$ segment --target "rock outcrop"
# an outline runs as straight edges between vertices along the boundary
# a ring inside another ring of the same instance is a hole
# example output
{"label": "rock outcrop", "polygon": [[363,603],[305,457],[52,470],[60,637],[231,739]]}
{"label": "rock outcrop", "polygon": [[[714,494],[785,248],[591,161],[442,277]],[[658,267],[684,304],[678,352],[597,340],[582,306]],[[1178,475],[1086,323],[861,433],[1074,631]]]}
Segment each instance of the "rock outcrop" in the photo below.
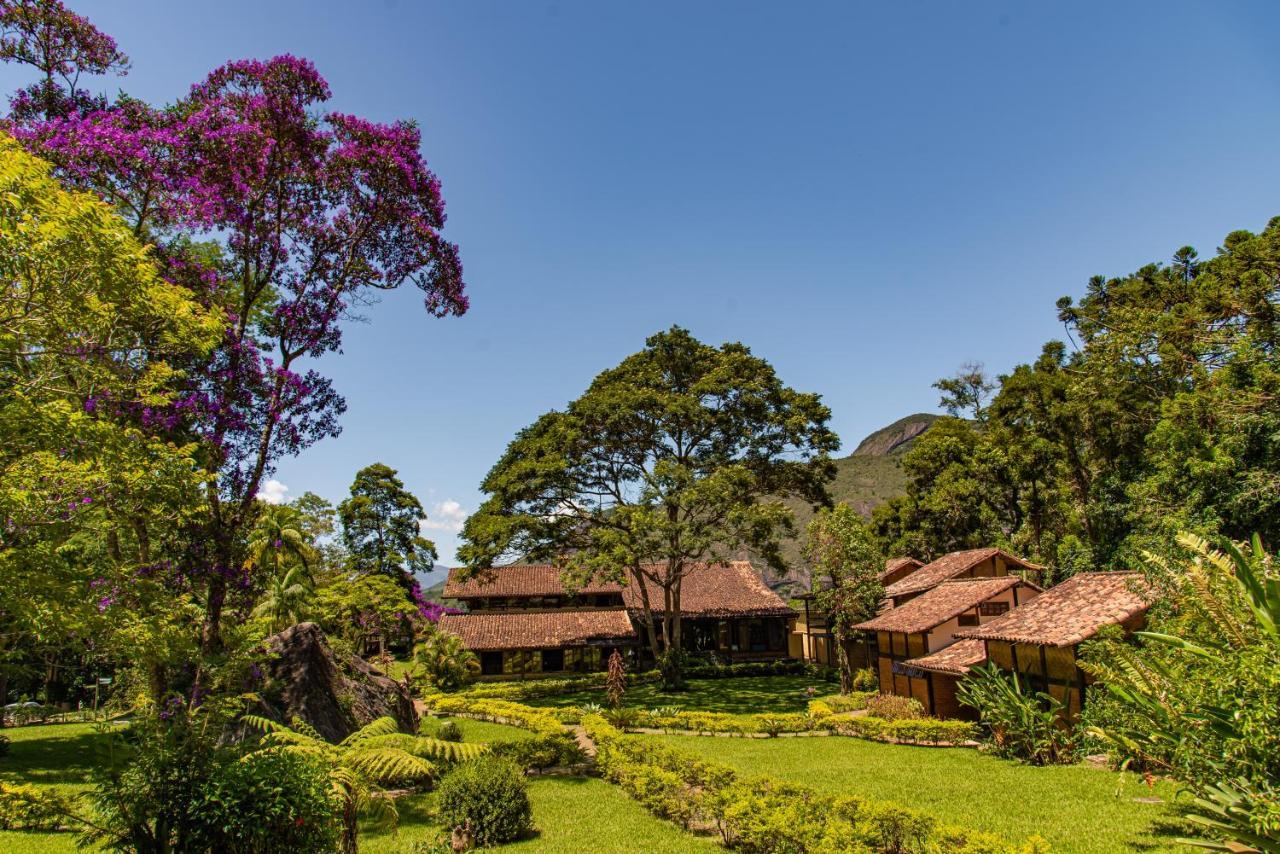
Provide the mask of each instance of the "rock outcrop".
{"label": "rock outcrop", "polygon": [[394,717],[403,732],[416,733],[418,721],[411,694],[404,685],[393,680],[358,656],[341,654],[331,647],[319,626],[313,623],[301,623],[272,636],[265,641],[269,657],[263,668],[265,681],[260,714],[285,723],[296,717],[308,723],[329,741],[339,741],[367,723],[384,716]]}

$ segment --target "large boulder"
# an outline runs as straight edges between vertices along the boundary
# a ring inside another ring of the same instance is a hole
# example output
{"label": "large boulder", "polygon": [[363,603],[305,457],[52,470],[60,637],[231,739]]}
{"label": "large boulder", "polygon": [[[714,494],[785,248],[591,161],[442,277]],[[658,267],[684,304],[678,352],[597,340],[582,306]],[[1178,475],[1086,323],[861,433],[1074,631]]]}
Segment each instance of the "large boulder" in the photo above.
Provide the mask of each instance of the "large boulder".
{"label": "large boulder", "polygon": [[418,719],[412,697],[406,686],[390,678],[358,656],[340,653],[332,648],[318,625],[307,622],[288,628],[264,641],[270,657],[263,667],[266,685],[262,693],[262,707],[259,711],[268,717],[286,723],[296,717],[312,726],[329,741],[339,741],[366,724],[383,716],[392,716],[404,733],[417,733]]}

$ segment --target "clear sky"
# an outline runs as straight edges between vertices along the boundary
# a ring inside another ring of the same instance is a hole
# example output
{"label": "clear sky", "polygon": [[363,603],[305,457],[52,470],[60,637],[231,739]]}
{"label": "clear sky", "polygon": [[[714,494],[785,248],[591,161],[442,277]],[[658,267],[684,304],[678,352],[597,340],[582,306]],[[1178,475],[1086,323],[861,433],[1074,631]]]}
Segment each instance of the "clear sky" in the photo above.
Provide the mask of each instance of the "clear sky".
{"label": "clear sky", "polygon": [[[323,364],[349,402],[344,434],[281,464],[275,489],[289,498],[310,490],[339,501],[359,467],[378,460],[395,467],[426,506],[444,565],[453,563],[457,523],[480,502],[479,482],[517,430],[580,393],[594,375],[640,348],[646,335],[679,323],[707,342],[742,341],[771,361],[788,384],[824,395],[848,451],[867,433],[904,415],[937,407],[931,382],[970,359],[1004,372],[1062,333],[1055,320],[1055,298],[1080,292],[1090,274],[1123,274],[1189,243],[1206,255],[1233,228],[1259,229],[1280,210],[1279,5],[1272,3],[785,3],[415,2],[66,0],[118,40],[134,61],[123,88],[153,102],[169,101],[224,60],[292,52],[313,59],[334,88],[333,107],[380,120],[416,118],[449,206],[448,234],[461,248],[473,309],[462,319],[430,320],[412,288],[388,297],[347,333],[345,352]],[[0,69],[4,91],[20,81],[15,70]]]}

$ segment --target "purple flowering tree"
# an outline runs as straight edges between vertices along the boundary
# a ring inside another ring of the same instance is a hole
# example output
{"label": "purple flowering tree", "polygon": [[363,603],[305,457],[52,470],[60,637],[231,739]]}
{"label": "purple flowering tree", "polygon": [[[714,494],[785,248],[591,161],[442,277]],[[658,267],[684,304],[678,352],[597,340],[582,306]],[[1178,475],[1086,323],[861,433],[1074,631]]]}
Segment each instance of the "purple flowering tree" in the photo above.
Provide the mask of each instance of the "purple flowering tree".
{"label": "purple flowering tree", "polygon": [[[410,122],[380,124],[322,108],[331,95],[328,85],[309,61],[291,56],[232,62],[217,69],[176,103],[160,109],[124,96],[109,104],[73,95],[78,74],[120,70],[125,60],[109,39],[56,3],[0,3],[0,13],[22,5],[60,10],[53,25],[67,28],[61,39],[99,45],[95,51],[66,53],[41,85],[58,87],[64,103],[77,102],[77,109],[32,110],[26,89],[13,98],[8,128],[28,148],[53,162],[63,181],[109,200],[139,236],[156,246],[168,279],[186,287],[226,318],[222,340],[211,356],[187,367],[188,388],[172,405],[128,413],[151,432],[200,441],[202,466],[212,474],[201,519],[189,532],[180,570],[205,588],[201,647],[206,654],[221,648],[221,617],[230,594],[253,586],[243,567],[245,538],[259,511],[258,488],[279,460],[338,432],[344,401],[315,367],[315,359],[340,348],[343,318],[375,295],[411,282],[421,290],[430,316],[461,315],[468,306],[457,248],[440,235],[446,218],[439,183],[422,158],[420,130]],[[41,55],[30,30],[8,27],[4,57],[45,69],[24,57]]]}

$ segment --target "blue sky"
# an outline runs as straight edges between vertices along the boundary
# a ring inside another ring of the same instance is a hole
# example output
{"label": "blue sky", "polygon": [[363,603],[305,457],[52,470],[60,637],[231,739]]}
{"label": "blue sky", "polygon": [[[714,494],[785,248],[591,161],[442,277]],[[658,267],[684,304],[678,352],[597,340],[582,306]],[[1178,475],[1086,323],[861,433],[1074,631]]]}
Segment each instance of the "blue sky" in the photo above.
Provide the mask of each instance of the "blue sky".
{"label": "blue sky", "polygon": [[[377,460],[395,467],[428,509],[443,564],[453,563],[459,519],[482,500],[477,485],[516,430],[580,393],[594,375],[640,348],[646,335],[678,323],[708,342],[740,340],[771,361],[791,386],[824,394],[848,451],[867,433],[908,413],[936,409],[932,381],[971,359],[1004,372],[1060,333],[1053,301],[1080,292],[1090,274],[1122,274],[1190,243],[1206,255],[1233,228],[1260,228],[1280,210],[1278,5],[1270,4],[811,3],[385,2],[139,2],[67,0],[117,39],[134,61],[123,88],[156,103],[171,100],[225,59],[293,53],[312,58],[333,86],[335,108],[381,120],[416,118],[449,205],[448,236],[460,244],[473,308],[463,319],[428,319],[411,288],[386,298],[347,332],[345,352],[323,364],[349,402],[343,435],[282,463],[275,479],[286,498],[310,490],[339,501],[357,468]],[[9,91],[21,77],[5,67],[0,82]]]}

